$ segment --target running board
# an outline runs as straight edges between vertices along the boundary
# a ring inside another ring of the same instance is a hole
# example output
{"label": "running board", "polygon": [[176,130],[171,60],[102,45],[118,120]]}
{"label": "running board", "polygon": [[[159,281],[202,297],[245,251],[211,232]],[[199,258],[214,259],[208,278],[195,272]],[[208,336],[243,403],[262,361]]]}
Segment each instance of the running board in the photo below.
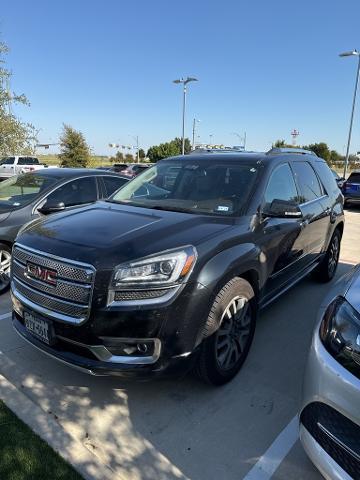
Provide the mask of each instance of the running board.
{"label": "running board", "polygon": [[264,303],[260,303],[260,309],[262,309],[266,307],[276,300],[283,294],[294,286],[313,271],[319,264],[320,263],[316,262],[315,263],[311,265],[300,274],[296,279],[289,283],[275,295]]}

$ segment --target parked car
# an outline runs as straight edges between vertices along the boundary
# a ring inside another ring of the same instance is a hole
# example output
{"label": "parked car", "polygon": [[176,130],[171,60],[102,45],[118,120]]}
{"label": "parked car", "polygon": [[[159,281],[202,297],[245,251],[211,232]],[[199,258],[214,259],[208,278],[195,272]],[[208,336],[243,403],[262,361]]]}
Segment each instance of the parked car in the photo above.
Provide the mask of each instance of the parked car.
{"label": "parked car", "polygon": [[30,172],[39,170],[43,169],[47,166],[40,163],[36,157],[26,156],[9,156],[1,159],[0,164],[0,178],[8,178],[18,174]]}
{"label": "parked car", "polygon": [[246,359],[253,339],[258,311],[312,271],[320,281],[330,281],[336,271],[344,222],[342,195],[326,162],[307,151],[291,152],[275,149],[266,154],[206,154],[173,157],[160,161],[127,184],[106,201],[38,221],[22,230],[14,245],[12,275],[13,323],[17,332],[36,347],[61,361],[91,373],[143,377],[181,372],[194,367],[202,379],[214,385],[223,384],[234,377]]}
{"label": "parked car", "polygon": [[140,173],[149,168],[149,164],[145,164],[137,163],[135,164],[128,164],[126,168],[121,170],[121,174],[122,174],[131,178],[135,177],[136,176]]}
{"label": "parked car", "polygon": [[97,200],[106,198],[112,194],[129,180],[125,177],[94,170],[65,168],[59,169],[51,168],[12,177],[0,183],[0,293],[6,289],[9,285],[10,262],[12,245],[20,228],[26,223],[34,219],[54,212],[58,212],[77,205],[88,204]]}
{"label": "parked car", "polygon": [[333,169],[331,170],[333,174],[339,188],[342,190],[345,179],[344,177],[340,177],[338,173],[334,170]]}
{"label": "parked car", "polygon": [[360,204],[360,171],[352,171],[346,181],[343,184],[342,190],[344,195],[344,205],[356,204]]}
{"label": "parked car", "polygon": [[300,418],[300,437],[307,454],[326,479],[347,480],[360,478],[360,294],[360,264],[358,266],[336,283],[327,298],[323,303],[319,313],[319,321],[316,326],[309,355],[304,379],[303,396]]}

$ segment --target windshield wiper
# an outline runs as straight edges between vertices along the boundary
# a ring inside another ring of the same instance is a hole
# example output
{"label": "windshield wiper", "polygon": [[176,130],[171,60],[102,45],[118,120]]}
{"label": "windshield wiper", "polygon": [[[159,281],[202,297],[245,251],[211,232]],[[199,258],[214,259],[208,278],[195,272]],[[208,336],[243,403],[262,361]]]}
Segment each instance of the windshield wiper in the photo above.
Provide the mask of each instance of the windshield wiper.
{"label": "windshield wiper", "polygon": [[168,211],[172,211],[186,213],[191,213],[191,210],[185,208],[173,206],[154,205],[152,205],[146,208],[149,208],[159,210]]}

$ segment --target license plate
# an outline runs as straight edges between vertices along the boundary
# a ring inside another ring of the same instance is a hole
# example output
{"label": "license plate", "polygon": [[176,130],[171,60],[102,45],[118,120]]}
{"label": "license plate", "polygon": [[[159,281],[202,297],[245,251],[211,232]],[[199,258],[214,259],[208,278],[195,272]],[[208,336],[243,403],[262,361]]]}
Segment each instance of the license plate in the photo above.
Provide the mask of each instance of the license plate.
{"label": "license plate", "polygon": [[29,332],[40,339],[45,343],[51,345],[54,341],[54,337],[51,323],[47,320],[38,317],[32,313],[24,311],[24,322],[25,326]]}

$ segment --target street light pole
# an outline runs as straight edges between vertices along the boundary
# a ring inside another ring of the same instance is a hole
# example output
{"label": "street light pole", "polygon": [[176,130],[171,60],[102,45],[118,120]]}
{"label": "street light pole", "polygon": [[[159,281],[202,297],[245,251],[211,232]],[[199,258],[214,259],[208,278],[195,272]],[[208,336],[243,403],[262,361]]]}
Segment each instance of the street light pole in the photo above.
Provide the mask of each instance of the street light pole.
{"label": "street light pole", "polygon": [[195,148],[195,140],[196,126],[196,122],[200,122],[201,121],[195,118],[193,120],[192,137],[192,150],[196,149]]}
{"label": "street light pole", "polygon": [[360,66],[360,53],[356,50],[339,54],[340,57],[354,56],[358,56],[358,64],[355,85],[351,114],[350,120],[350,124],[348,138],[344,168],[344,172],[343,176],[346,177],[347,169],[349,160],[352,131],[356,100],[357,93],[359,80]]}
{"label": "street light pole", "polygon": [[195,81],[199,81],[194,77],[189,77],[185,78],[181,78],[173,81],[173,83],[179,84],[183,84],[183,99],[182,120],[182,155],[184,155],[185,151],[185,116],[186,104],[187,84],[190,82]]}

